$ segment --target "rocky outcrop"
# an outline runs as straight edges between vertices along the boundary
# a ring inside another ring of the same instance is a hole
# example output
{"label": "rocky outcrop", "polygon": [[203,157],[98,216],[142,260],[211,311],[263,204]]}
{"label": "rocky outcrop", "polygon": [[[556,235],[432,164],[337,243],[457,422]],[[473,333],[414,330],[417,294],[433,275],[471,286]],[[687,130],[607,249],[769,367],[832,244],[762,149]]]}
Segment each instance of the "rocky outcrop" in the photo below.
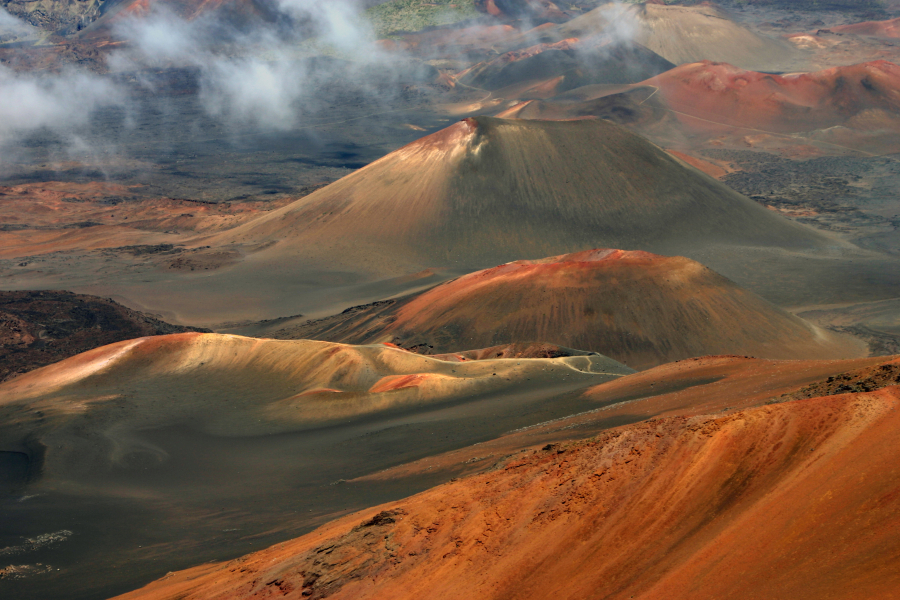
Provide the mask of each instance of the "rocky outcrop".
{"label": "rocky outcrop", "polygon": [[16,17],[33,26],[48,32],[62,35],[71,34],[81,30],[99,18],[103,13],[106,5],[110,4],[110,0],[0,0],[0,6]]}

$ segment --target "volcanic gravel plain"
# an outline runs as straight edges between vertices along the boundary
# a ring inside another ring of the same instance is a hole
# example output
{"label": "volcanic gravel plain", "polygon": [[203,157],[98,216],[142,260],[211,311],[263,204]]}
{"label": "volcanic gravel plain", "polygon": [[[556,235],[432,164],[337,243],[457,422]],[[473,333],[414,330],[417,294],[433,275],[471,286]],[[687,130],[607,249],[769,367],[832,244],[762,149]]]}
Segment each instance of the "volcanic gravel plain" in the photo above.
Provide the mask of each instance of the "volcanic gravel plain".
{"label": "volcanic gravel plain", "polygon": [[0,0],[0,597],[33,600],[564,598],[888,599],[900,594],[900,229],[900,3],[893,0],[763,1],[338,0],[326,2],[111,0],[80,2]]}

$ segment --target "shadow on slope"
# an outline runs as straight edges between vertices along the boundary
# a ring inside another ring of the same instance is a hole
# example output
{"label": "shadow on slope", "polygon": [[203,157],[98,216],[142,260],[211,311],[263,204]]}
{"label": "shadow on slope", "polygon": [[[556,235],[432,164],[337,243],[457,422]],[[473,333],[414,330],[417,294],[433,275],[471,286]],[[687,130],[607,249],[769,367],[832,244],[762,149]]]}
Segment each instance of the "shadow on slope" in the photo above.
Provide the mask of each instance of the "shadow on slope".
{"label": "shadow on slope", "polygon": [[[10,470],[0,494],[0,511],[9,518],[0,537],[1,558],[17,565],[53,565],[53,571],[33,577],[0,581],[0,595],[19,598],[104,598],[197,560],[221,559],[306,532],[329,515],[406,495],[434,484],[431,475],[399,485],[374,485],[365,492],[342,482],[405,462],[496,437],[506,431],[581,410],[581,390],[633,371],[597,354],[560,352],[560,358],[496,359],[462,362],[436,359],[385,346],[356,347],[312,341],[290,342],[190,333],[133,340],[99,348],[0,384],[0,465]],[[50,544],[24,543],[61,530],[69,532]]]}

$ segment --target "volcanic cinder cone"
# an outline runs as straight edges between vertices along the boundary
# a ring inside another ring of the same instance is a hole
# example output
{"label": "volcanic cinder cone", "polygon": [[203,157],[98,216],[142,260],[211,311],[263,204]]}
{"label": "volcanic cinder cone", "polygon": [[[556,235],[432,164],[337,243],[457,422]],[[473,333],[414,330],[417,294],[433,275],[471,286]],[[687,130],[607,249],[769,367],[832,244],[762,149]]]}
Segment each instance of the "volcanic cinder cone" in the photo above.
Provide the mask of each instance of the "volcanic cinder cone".
{"label": "volcanic cinder cone", "polygon": [[697,257],[715,248],[756,247],[808,250],[837,244],[823,235],[784,219],[707,176],[687,166],[644,139],[606,121],[523,121],[478,117],[465,120],[407,146],[321,190],[213,239],[210,243],[266,247],[253,258],[257,271],[267,264],[283,273],[312,266],[397,276],[432,266],[471,270],[519,259],[530,259],[600,247],[615,247]]}
{"label": "volcanic cinder cone", "polygon": [[520,40],[507,41],[505,47],[522,46],[522,39],[536,39],[542,42],[556,42],[571,37],[611,36],[618,39],[628,39],[645,47],[674,64],[692,63],[702,60],[713,60],[731,63],[747,69],[768,70],[786,70],[799,68],[805,61],[790,44],[785,41],[760,35],[738,24],[722,11],[710,5],[691,6],[608,3],[556,27],[547,27],[523,34]]}
{"label": "volcanic cinder cone", "polygon": [[699,118],[700,122],[688,120],[687,124],[697,127],[713,124],[759,129],[779,133],[800,132],[842,125],[852,118],[858,117],[859,125],[878,129],[879,115],[883,128],[896,128],[896,113],[900,111],[900,67],[887,61],[877,61],[855,65],[838,67],[816,72],[783,76],[747,71],[722,63],[705,61],[677,67],[640,84],[659,88],[658,96],[673,109]]}
{"label": "volcanic cinder cone", "polygon": [[533,340],[603,353],[636,369],[642,369],[679,359],[712,354],[737,354],[786,359],[846,358],[866,355],[863,344],[823,330],[780,309],[695,261],[680,257],[665,257],[646,253],[615,250],[596,250],[532,261],[518,261],[467,275],[409,297],[350,310],[333,317],[282,330],[275,336],[306,337],[354,343],[390,342],[429,353],[443,353]]}

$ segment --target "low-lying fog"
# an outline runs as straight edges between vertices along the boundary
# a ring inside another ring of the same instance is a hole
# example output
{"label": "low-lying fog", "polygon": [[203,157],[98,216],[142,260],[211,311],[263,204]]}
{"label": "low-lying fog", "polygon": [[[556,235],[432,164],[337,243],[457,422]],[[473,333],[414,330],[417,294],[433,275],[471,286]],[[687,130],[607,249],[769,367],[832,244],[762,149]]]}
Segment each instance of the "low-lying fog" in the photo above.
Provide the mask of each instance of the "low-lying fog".
{"label": "low-lying fog", "polygon": [[[294,191],[307,185],[333,180],[448,122],[420,110],[435,88],[439,72],[420,61],[381,49],[359,3],[350,1],[281,0],[270,19],[249,19],[240,26],[223,18],[203,15],[189,21],[162,7],[147,15],[109,19],[109,39],[129,41],[107,55],[101,73],[70,65],[59,73],[19,72],[0,64],[0,176],[8,182],[53,179],[109,179],[150,185],[146,192],[216,201]],[[29,26],[4,11],[0,13],[0,30],[25,31]]]}

